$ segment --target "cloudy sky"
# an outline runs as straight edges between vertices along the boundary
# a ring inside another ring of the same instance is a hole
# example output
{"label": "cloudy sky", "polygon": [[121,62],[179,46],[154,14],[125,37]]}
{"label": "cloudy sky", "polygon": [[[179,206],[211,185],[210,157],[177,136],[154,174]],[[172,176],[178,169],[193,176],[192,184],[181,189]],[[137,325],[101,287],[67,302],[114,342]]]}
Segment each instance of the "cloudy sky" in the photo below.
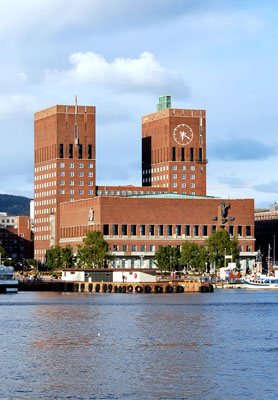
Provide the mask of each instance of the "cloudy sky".
{"label": "cloudy sky", "polygon": [[172,93],[172,107],[207,109],[208,194],[222,197],[237,198],[255,198],[256,207],[266,206],[278,199],[277,97],[278,45],[278,2],[249,0],[10,0],[1,0],[0,49],[0,133],[1,145],[0,168],[0,193],[16,194],[33,197],[33,112],[57,104],[73,104],[76,93],[80,104],[97,106],[97,184],[141,184],[141,116],[155,111],[159,94]]}

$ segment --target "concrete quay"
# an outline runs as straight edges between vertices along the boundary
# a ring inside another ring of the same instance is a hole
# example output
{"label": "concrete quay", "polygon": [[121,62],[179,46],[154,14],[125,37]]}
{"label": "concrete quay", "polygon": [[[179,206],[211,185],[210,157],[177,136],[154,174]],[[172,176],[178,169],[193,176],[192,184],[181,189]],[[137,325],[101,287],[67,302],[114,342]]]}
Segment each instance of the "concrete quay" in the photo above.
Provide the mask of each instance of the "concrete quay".
{"label": "concrete quay", "polygon": [[106,293],[138,293],[136,294],[145,293],[174,293],[199,292],[204,293],[213,292],[213,286],[207,282],[186,282],[182,281],[168,282],[156,282],[146,283],[148,282],[140,283],[102,282],[67,282],[59,280],[45,281],[31,281],[21,280],[19,283],[19,291],[43,291],[66,292],[83,292]]}

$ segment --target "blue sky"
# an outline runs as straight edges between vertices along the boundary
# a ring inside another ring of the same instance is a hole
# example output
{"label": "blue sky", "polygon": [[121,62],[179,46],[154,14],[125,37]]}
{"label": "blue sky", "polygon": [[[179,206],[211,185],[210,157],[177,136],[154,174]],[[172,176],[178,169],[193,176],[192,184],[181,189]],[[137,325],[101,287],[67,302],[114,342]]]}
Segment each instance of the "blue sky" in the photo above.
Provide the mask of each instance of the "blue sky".
{"label": "blue sky", "polygon": [[256,207],[266,206],[278,200],[277,106],[278,34],[278,6],[276,1],[212,0],[151,0],[25,0],[2,0],[0,34],[1,43],[0,84],[0,132],[1,146],[0,169],[0,193],[17,194],[33,197],[33,113],[55,104],[73,104],[76,93],[80,104],[97,106],[97,184],[141,184],[141,116],[155,111],[159,94],[172,93],[172,107],[207,109],[207,156],[209,160],[207,172],[208,194],[227,198],[255,198]]}

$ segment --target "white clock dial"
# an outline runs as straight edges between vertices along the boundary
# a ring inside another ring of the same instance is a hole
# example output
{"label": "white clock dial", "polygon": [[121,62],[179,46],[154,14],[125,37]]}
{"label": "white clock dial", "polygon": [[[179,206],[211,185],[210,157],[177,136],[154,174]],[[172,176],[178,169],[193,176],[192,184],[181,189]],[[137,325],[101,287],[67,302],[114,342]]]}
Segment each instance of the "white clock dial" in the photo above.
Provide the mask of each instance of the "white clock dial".
{"label": "white clock dial", "polygon": [[178,125],[177,125],[173,132],[173,136],[176,142],[181,145],[186,145],[188,144],[192,141],[193,137],[193,132],[189,125],[184,124],[180,124]]}

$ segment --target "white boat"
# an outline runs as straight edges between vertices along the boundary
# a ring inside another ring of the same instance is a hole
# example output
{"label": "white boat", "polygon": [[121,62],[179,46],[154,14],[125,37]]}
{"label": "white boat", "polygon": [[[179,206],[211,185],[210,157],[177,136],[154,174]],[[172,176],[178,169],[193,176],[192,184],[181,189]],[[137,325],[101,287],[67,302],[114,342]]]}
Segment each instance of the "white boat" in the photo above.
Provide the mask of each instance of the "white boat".
{"label": "white boat", "polygon": [[0,293],[17,293],[18,291],[18,281],[15,276],[14,272],[14,268],[12,266],[8,266],[0,265]]}
{"label": "white boat", "polygon": [[255,277],[249,276],[251,277],[246,277],[243,282],[244,284],[244,288],[251,289],[278,289],[278,278],[273,276],[270,276],[262,275],[259,277]]}

